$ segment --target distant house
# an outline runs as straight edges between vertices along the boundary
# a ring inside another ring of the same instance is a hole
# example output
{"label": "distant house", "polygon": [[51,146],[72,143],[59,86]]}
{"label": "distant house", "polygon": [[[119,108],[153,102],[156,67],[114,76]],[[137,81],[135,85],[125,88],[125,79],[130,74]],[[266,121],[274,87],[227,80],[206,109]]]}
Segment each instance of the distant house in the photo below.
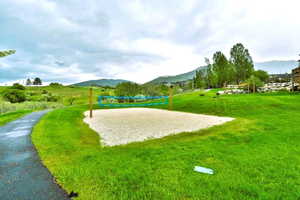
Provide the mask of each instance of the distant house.
{"label": "distant house", "polygon": [[[294,82],[300,84],[300,60],[298,60],[299,63],[298,68],[293,69],[292,72]],[[300,54],[299,55],[300,57]]]}
{"label": "distant house", "polygon": [[300,85],[300,65],[299,67],[292,70],[293,79],[295,83],[299,83]]}

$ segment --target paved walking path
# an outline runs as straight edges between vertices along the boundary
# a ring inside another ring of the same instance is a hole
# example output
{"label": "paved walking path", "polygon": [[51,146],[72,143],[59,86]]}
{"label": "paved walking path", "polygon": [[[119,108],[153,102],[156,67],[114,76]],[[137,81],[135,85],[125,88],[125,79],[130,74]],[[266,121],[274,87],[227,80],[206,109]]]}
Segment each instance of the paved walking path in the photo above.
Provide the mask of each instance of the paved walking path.
{"label": "paved walking path", "polygon": [[0,200],[64,200],[68,199],[66,194],[58,185],[54,183],[52,175],[49,173],[48,169],[43,166],[33,145],[30,136],[32,128],[47,111],[41,111],[32,113],[18,120],[11,122],[4,126],[0,126]]}

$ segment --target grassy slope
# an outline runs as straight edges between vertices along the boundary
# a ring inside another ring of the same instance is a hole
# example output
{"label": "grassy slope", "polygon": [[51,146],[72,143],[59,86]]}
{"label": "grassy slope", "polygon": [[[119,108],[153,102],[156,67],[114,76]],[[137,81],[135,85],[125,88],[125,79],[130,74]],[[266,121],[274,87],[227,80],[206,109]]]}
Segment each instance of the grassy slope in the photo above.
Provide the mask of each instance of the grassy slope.
{"label": "grassy slope", "polygon": [[[44,90],[45,90],[51,93],[51,94],[59,96],[60,98],[59,102],[65,105],[69,105],[69,102],[67,101],[69,97],[75,97],[76,99],[74,103],[74,104],[79,105],[86,104],[87,102],[88,97],[89,93],[89,87],[70,87],[66,86],[62,87],[55,87],[46,86],[42,87],[27,87],[26,91],[33,91],[39,93],[40,93]],[[95,99],[102,92],[102,88],[96,87],[94,87],[93,90],[93,95]],[[107,89],[104,91],[111,92],[111,89]]]}
{"label": "grassy slope", "polygon": [[31,112],[30,110],[24,110],[20,111],[12,112],[0,115],[0,126],[2,126],[9,122],[17,119]]}
{"label": "grassy slope", "polygon": [[[42,92],[41,91],[46,90],[54,95],[56,95],[60,97],[59,103],[66,105],[69,105],[69,102],[66,100],[70,97],[75,97],[76,99],[74,103],[74,104],[78,105],[82,104],[86,104],[87,102],[89,92],[89,88],[85,87],[54,87],[46,86],[44,87],[26,87],[26,92],[37,92],[40,96]],[[22,116],[31,112],[36,109],[32,108],[28,109],[23,108],[16,111],[11,112],[3,114],[0,114],[0,126],[5,124],[18,118],[22,117]],[[102,91],[102,88],[94,88],[93,91],[93,95],[95,99]],[[5,101],[2,99],[2,95],[1,93],[9,87],[1,86],[0,87],[0,104]],[[31,106],[34,107],[35,102],[30,102],[34,105]],[[105,90],[109,92],[112,90]],[[49,108],[51,104],[52,105],[53,104],[49,103]],[[37,108],[40,109],[44,109],[42,108]]]}
{"label": "grassy slope", "polygon": [[[86,104],[87,102],[88,97],[89,93],[89,87],[67,87],[69,86],[59,87],[44,86],[42,87],[26,87],[25,93],[35,92],[37,97],[43,96],[42,95],[42,91],[45,90],[51,93],[52,95],[59,96],[59,103],[61,103],[65,105],[69,105],[68,98],[71,97],[75,97],[76,100],[75,100],[74,104],[79,105]],[[110,93],[112,93],[113,89],[105,89],[98,87],[94,87],[93,90],[93,95],[96,100],[97,95],[98,96],[104,91]],[[9,87],[0,86],[0,104],[2,100],[3,101],[2,97],[2,92]]]}
{"label": "grassy slope", "polygon": [[[300,133],[299,125],[300,119],[300,95],[277,94],[271,95],[253,95],[223,96],[217,99],[210,96],[201,97],[196,93],[176,96],[174,100],[174,109],[188,112],[203,113],[236,117],[238,119],[225,125],[193,133],[186,133],[150,141],[109,148],[100,147],[98,143],[98,135],[87,127],[82,121],[82,114],[87,108],[83,106],[57,110],[46,115],[40,123],[34,129],[33,140],[43,161],[60,183],[69,191],[73,190],[79,193],[79,199],[222,199],[299,199],[300,177],[299,173],[300,167]],[[200,174],[192,171],[195,164],[212,168],[217,172],[213,175]]]}

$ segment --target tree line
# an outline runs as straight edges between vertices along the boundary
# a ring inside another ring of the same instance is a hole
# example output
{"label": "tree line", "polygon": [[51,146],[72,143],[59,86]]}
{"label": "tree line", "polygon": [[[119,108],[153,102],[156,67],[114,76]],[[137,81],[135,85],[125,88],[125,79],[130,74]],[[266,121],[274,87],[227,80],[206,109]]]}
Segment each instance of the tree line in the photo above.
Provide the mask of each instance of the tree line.
{"label": "tree line", "polygon": [[154,96],[167,95],[169,92],[169,87],[165,85],[144,84],[142,85],[136,83],[130,82],[124,82],[118,84],[115,89],[115,95],[118,96],[132,96],[141,95]]}
{"label": "tree line", "polygon": [[31,79],[28,78],[26,81],[26,85],[28,86],[32,85],[39,86],[37,85],[42,85],[42,80],[38,77],[36,77],[32,82]]}
{"label": "tree line", "polygon": [[195,76],[192,81],[194,88],[216,88],[225,87],[229,84],[233,84],[250,83],[260,85],[268,80],[269,76],[267,72],[260,70],[255,71],[253,61],[248,50],[240,43],[238,43],[232,47],[230,51],[230,56],[229,60],[221,51],[214,52],[212,64],[208,58],[204,58],[207,65],[206,69],[197,71]]}

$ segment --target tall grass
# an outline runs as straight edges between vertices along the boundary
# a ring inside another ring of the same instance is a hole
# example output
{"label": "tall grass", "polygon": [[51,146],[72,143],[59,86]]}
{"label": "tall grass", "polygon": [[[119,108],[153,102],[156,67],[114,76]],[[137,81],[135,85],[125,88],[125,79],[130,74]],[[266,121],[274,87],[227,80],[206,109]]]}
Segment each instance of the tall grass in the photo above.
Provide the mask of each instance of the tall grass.
{"label": "tall grass", "polygon": [[59,103],[49,102],[33,102],[15,103],[14,104],[7,102],[1,102],[0,100],[0,114],[1,114],[18,111],[23,110],[38,110],[55,108],[59,108],[63,107],[63,105]]}

